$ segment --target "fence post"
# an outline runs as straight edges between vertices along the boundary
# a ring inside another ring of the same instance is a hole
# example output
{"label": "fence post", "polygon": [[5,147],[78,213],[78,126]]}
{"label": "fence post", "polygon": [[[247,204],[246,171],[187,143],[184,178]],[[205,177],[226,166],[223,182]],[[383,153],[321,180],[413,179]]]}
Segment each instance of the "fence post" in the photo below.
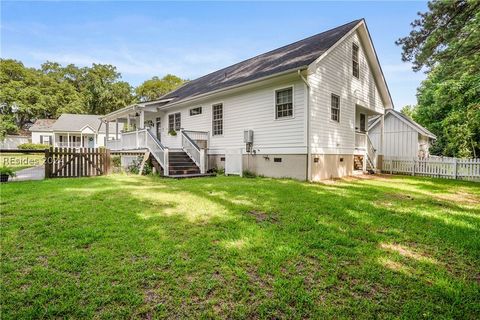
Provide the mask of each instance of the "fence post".
{"label": "fence post", "polygon": [[201,174],[204,174],[206,172],[205,167],[206,169],[205,149],[200,149],[200,168]]}
{"label": "fence post", "polygon": [[164,150],[164,176],[169,176],[169,150],[170,149],[166,148]]}
{"label": "fence post", "polygon": [[416,176],[415,175],[416,161],[414,157],[413,162],[413,167],[412,176]]}
{"label": "fence post", "polygon": [[50,157],[50,150],[51,148],[47,149],[45,149],[45,159],[44,164],[45,162],[45,169],[44,167],[45,173],[45,178],[50,178],[50,162],[51,164]]}
{"label": "fence post", "polygon": [[458,170],[457,167],[457,159],[455,156],[453,164],[454,166],[453,170],[454,174],[454,179],[457,179]]}

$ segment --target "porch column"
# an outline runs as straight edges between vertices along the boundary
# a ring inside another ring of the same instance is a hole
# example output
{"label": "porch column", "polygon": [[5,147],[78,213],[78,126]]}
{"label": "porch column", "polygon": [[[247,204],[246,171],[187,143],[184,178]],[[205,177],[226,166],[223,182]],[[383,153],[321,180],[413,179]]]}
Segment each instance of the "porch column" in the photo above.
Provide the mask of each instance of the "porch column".
{"label": "porch column", "polygon": [[381,138],[380,145],[380,154],[384,155],[384,123],[384,119],[385,115],[384,113],[381,117],[381,135],[380,140]]}
{"label": "porch column", "polygon": [[116,131],[116,135],[115,136],[116,140],[118,140],[118,132],[119,134],[118,130],[119,132],[118,118],[115,120]]}
{"label": "porch column", "polygon": [[144,115],[144,110],[141,110],[140,113],[140,122],[139,127],[140,129],[144,129],[144,124],[145,120]]}
{"label": "porch column", "polygon": [[70,147],[70,136],[68,131],[67,134],[67,146]]}
{"label": "porch column", "polygon": [[56,135],[57,134],[53,133],[52,146],[55,147],[56,139],[55,140]]}
{"label": "porch column", "polygon": [[106,134],[106,141],[110,140],[109,139],[109,121],[105,121],[105,124],[106,128],[105,126]]}
{"label": "porch column", "polygon": [[[130,116],[128,113],[127,118],[127,129],[126,131],[131,131],[130,124]],[[125,130],[123,131],[125,132]]]}
{"label": "porch column", "polygon": [[83,147],[83,132],[81,132],[80,139],[80,147]]}

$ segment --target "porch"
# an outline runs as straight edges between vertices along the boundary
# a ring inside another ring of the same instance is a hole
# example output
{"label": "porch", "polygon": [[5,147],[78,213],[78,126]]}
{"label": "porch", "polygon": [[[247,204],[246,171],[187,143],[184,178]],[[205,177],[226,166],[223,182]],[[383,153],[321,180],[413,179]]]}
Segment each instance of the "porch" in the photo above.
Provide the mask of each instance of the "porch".
{"label": "porch", "polygon": [[[371,109],[356,104],[355,111],[355,137],[354,160],[354,171],[356,170],[364,172],[370,171],[375,172],[378,167],[378,150],[375,149],[368,133],[369,121],[377,117],[381,117],[382,121],[382,128],[383,126],[383,115]],[[357,168],[361,166],[361,169]]]}
{"label": "porch", "polygon": [[98,146],[97,139],[97,135],[93,133],[81,133],[59,132],[54,132],[53,137],[53,146],[56,147],[81,148],[94,148]]}

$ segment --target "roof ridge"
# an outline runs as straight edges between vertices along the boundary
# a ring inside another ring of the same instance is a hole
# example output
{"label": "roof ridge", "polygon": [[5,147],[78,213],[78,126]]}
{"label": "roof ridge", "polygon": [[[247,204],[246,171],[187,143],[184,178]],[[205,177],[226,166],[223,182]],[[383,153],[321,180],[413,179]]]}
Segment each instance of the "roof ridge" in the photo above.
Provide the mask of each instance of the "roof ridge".
{"label": "roof ridge", "polygon": [[290,46],[294,46],[294,45],[312,38],[317,37],[325,33],[330,32],[337,29],[340,29],[350,24],[357,24],[364,20],[364,18],[356,19],[341,25],[321,32],[307,37],[288,44],[282,46],[262,53],[255,56],[238,62],[220,69],[211,72],[202,76],[189,81],[172,91],[167,93],[155,100],[150,101],[148,102],[154,102],[152,101],[160,100],[165,97],[173,93],[192,82],[197,81],[212,75],[216,73],[219,73],[225,69],[232,68],[236,66],[244,63],[248,61],[252,61],[261,57],[272,53],[276,51],[280,51],[280,50]]}

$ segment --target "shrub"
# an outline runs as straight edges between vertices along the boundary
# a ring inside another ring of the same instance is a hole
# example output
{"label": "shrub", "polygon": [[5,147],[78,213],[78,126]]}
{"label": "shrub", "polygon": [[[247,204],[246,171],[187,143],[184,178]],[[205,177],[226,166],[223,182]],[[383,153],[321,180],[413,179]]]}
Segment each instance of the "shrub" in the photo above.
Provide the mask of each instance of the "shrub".
{"label": "shrub", "polygon": [[248,170],[244,170],[243,173],[243,177],[248,178],[253,178],[257,177],[257,174],[253,172]]}
{"label": "shrub", "polygon": [[171,130],[167,133],[172,136],[177,136],[177,132],[175,130]]}
{"label": "shrub", "polygon": [[7,175],[13,177],[16,175],[12,168],[7,167],[5,166],[1,166],[0,169],[0,175]]}
{"label": "shrub", "polygon": [[[130,173],[134,174],[138,174],[140,169],[141,164],[143,160],[143,158],[141,155],[137,160],[133,160],[131,164],[127,167],[127,171]],[[147,161],[144,166],[142,173],[144,175],[149,175],[153,173],[153,168],[150,162],[151,161]]]}
{"label": "shrub", "polygon": [[49,148],[51,146],[43,144],[27,143],[25,143],[23,144],[18,145],[18,149],[27,150],[44,150]]}
{"label": "shrub", "polygon": [[121,166],[121,156],[112,156],[112,165],[117,168]]}

